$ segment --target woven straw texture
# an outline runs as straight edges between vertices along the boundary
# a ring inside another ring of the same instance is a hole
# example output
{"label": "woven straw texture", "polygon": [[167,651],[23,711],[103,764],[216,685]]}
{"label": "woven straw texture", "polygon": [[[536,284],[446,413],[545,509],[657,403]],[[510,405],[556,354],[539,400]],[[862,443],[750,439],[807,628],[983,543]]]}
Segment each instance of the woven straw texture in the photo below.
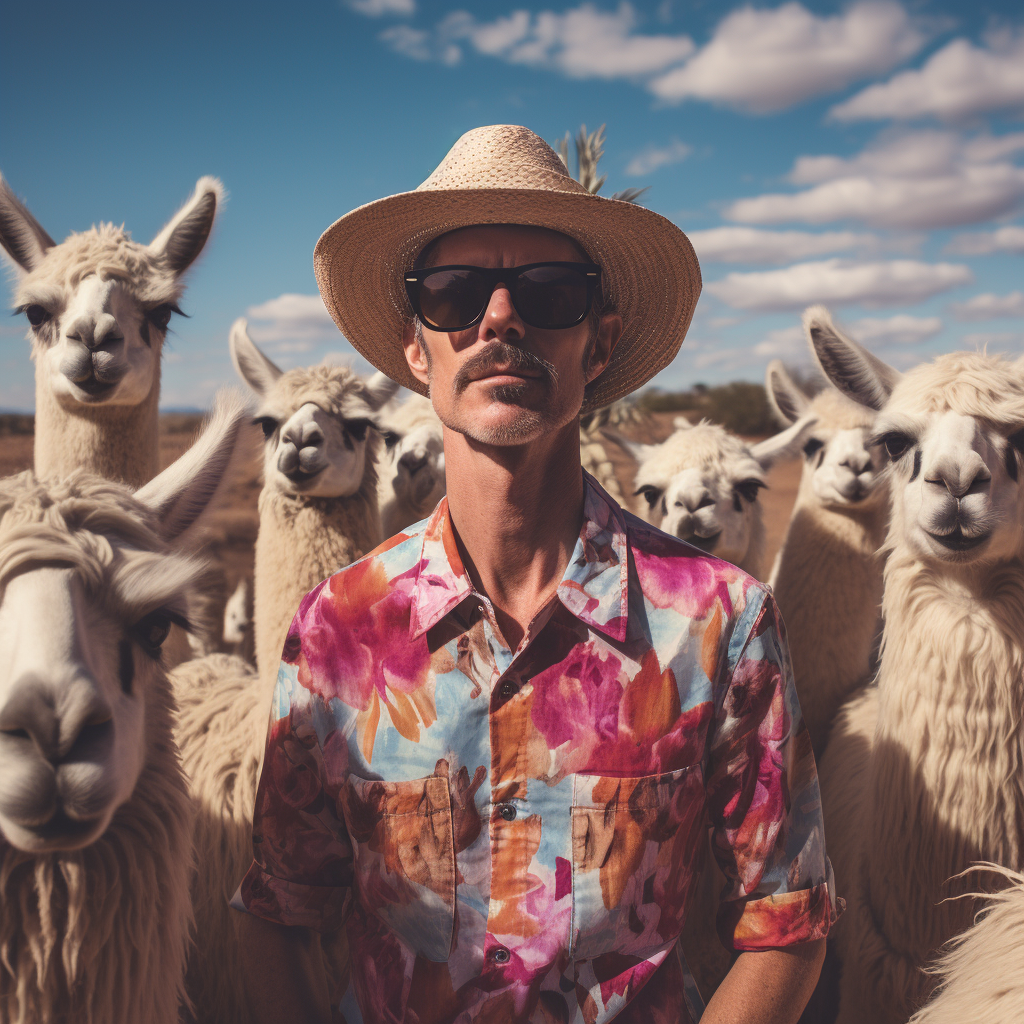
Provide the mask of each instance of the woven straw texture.
{"label": "woven straw texture", "polygon": [[325,304],[342,333],[367,360],[397,382],[423,395],[428,391],[409,371],[402,346],[403,327],[413,316],[404,291],[403,276],[425,245],[446,232],[476,224],[518,224],[551,228],[574,238],[602,269],[602,286],[623,317],[624,330],[610,363],[592,387],[583,412],[605,405],[639,388],[673,360],[685,336],[702,286],[698,262],[687,236],[668,220],[643,207],[590,194],[570,176],[555,151],[534,133],[521,126],[489,126],[465,133],[429,178],[414,191],[388,197],[355,209],[330,226],[319,239],[314,252],[314,272]]}

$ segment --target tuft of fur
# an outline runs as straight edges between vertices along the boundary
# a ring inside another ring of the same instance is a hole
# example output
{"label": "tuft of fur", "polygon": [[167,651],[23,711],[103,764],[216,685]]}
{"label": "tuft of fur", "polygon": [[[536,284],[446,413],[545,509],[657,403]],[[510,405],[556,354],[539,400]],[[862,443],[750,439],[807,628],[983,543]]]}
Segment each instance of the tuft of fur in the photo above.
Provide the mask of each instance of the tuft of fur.
{"label": "tuft of fur", "polygon": [[[160,675],[146,695],[146,762],[131,797],[117,810],[107,830],[95,843],[81,850],[33,856],[14,849],[0,836],[0,1019],[17,1024],[70,1021],[86,1024],[173,1024],[179,1020],[179,1007],[186,1006],[184,974],[192,915],[187,885],[191,868],[192,808],[172,732],[176,704],[165,676]],[[66,480],[46,486],[27,471],[0,483],[0,564],[4,575],[54,563],[73,566],[91,586],[102,587],[116,574],[123,547],[165,553],[154,513],[120,486],[80,472]],[[193,580],[195,565],[181,558],[176,569],[183,587]]]}
{"label": "tuft of fur", "polygon": [[993,864],[980,864],[978,870],[997,874],[1005,880],[1006,888],[999,892],[970,894],[985,903],[971,926],[950,942],[940,959],[927,970],[938,979],[938,991],[931,1001],[911,1018],[910,1024],[1017,1024],[1024,1019],[1024,971],[1021,964],[1021,951],[1024,946],[1024,874]]}

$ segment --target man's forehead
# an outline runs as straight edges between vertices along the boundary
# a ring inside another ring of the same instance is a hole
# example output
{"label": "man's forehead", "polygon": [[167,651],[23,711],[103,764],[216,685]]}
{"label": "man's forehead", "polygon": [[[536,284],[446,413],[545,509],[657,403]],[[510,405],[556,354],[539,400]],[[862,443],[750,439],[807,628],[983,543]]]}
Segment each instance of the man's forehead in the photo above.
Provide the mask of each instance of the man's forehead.
{"label": "man's forehead", "polygon": [[556,260],[589,262],[590,258],[580,244],[567,235],[552,229],[523,225],[474,225],[446,233],[427,245],[416,260],[416,267],[426,267],[456,263],[486,266],[507,266],[547,260]]}

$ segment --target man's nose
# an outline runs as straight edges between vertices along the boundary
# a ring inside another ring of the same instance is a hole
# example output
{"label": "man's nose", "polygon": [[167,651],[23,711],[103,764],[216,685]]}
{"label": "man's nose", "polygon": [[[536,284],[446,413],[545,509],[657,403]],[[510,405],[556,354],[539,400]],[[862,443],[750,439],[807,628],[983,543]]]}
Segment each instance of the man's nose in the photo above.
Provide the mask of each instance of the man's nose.
{"label": "man's nose", "polygon": [[481,324],[482,336],[484,340],[521,340],[525,333],[525,327],[512,302],[510,291],[505,284],[499,283],[492,293]]}

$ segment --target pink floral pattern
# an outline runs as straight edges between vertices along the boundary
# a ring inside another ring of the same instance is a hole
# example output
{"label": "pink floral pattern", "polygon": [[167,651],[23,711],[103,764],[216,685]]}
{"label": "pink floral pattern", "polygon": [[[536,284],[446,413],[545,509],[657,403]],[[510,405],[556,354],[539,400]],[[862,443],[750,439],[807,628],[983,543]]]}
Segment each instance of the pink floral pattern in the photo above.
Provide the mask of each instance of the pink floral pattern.
{"label": "pink floral pattern", "polygon": [[350,984],[339,1009],[348,1022],[685,1021],[696,1014],[676,945],[691,901],[707,833],[728,882],[717,927],[724,944],[739,950],[781,946],[825,936],[835,913],[822,834],[816,773],[797,704],[780,622],[769,592],[751,577],[625,514],[588,477],[584,526],[554,602],[540,614],[518,653],[505,646],[487,598],[475,592],[459,558],[445,501],[429,520],[336,574],[303,600],[285,644],[254,820],[255,861],[236,895],[235,906],[271,920],[326,930],[345,927],[351,953]]}

